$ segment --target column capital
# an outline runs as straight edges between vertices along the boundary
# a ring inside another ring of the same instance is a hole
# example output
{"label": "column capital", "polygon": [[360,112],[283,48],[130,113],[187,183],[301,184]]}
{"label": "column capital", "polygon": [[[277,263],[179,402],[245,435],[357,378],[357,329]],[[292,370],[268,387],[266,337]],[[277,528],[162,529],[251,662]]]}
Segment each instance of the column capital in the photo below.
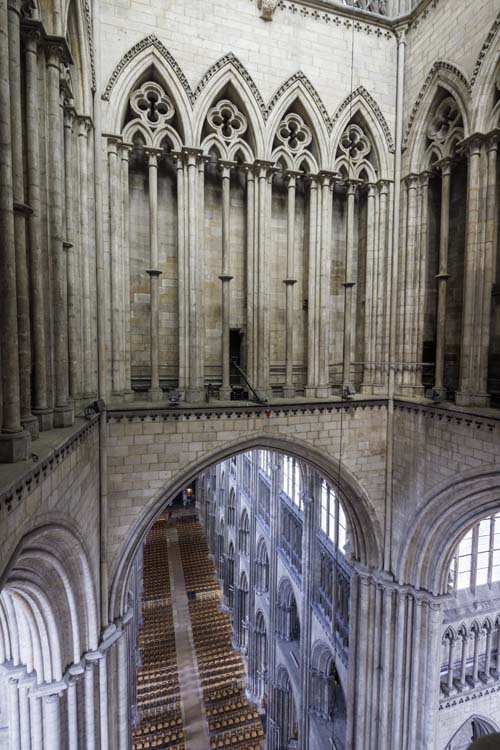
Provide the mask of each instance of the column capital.
{"label": "column capital", "polygon": [[124,142],[121,142],[118,144],[119,154],[122,161],[129,161],[130,154],[133,150],[133,144]]}
{"label": "column capital", "polygon": [[455,159],[449,156],[440,160],[433,165],[438,171],[440,171],[442,176],[447,176],[451,174],[451,170],[453,166]]}
{"label": "column capital", "polygon": [[93,127],[93,123],[90,117],[82,115],[77,115],[76,120],[78,128],[78,135],[86,137],[92,128]]}
{"label": "column capital", "polygon": [[197,162],[205,156],[202,149],[183,146],[180,153],[186,162],[187,166],[191,167],[196,166]]}
{"label": "column capital", "polygon": [[500,128],[497,128],[487,134],[486,138],[487,150],[490,151],[494,151],[498,150],[500,138]]}
{"label": "column capital", "polygon": [[43,42],[43,46],[45,50],[47,61],[47,65],[56,67],[59,69],[61,63],[73,64],[73,60],[69,46],[65,37],[62,37],[54,35],[44,35]]}
{"label": "column capital", "polygon": [[217,165],[222,173],[223,178],[225,177],[229,177],[231,170],[235,169],[238,165],[238,162],[231,160],[218,159]]}
{"label": "column capital", "polygon": [[423,187],[427,187],[429,184],[430,179],[432,176],[432,171],[428,170],[424,170],[426,171],[421,172],[419,176],[420,185]]}
{"label": "column capital", "polygon": [[43,27],[41,22],[30,19],[21,19],[21,34],[22,38],[25,43],[27,52],[37,53],[40,41],[44,38]]}
{"label": "column capital", "polygon": [[163,153],[162,149],[147,147],[142,150],[148,159],[148,166],[154,168],[158,168],[158,159]]}
{"label": "column capital", "polygon": [[162,271],[157,269],[147,269],[146,272],[149,276],[151,278],[160,277],[158,276],[162,275]]}
{"label": "column capital", "polygon": [[[234,277],[230,275],[226,274],[222,274],[217,277],[224,283],[225,282],[230,282]],[[223,491],[223,488],[221,488],[220,491]]]}
{"label": "column capital", "polygon": [[102,135],[106,138],[107,146],[107,151],[108,155],[111,154],[118,155],[118,150],[122,144],[122,140],[120,136],[111,135],[105,134],[107,135]]}
{"label": "column capital", "polygon": [[389,180],[381,179],[376,184],[378,188],[380,194],[382,194],[387,195],[387,194],[389,190],[390,181]]}
{"label": "column capital", "polygon": [[369,198],[370,197],[374,197],[376,193],[377,185],[376,183],[368,182],[370,183],[365,183],[364,187]]}
{"label": "column capital", "polygon": [[62,680],[60,681],[55,681],[48,683],[43,683],[35,686],[30,692],[30,697],[40,697],[46,700],[51,699],[54,701],[59,699],[67,688],[67,683]]}
{"label": "column capital", "polygon": [[419,175],[415,173],[410,173],[403,178],[403,182],[405,183],[407,190],[414,189],[418,188],[417,187],[418,182],[419,178]]}
{"label": "column capital", "polygon": [[485,140],[485,135],[482,133],[476,132],[461,141],[457,146],[457,153],[465,154],[470,157],[471,156],[479,154],[480,149]]}

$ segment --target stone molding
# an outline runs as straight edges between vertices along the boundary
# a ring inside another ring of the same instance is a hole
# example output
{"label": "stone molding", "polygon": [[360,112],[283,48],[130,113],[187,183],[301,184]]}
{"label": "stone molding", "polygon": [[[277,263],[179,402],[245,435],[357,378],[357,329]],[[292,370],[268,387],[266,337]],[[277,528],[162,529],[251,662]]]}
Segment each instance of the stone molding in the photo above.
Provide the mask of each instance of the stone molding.
{"label": "stone molding", "polygon": [[471,691],[453,696],[453,698],[448,697],[440,699],[439,711],[454,707],[458,705],[462,705],[474,700],[490,695],[500,693],[500,684],[489,686],[485,686],[478,690],[471,689]]}
{"label": "stone molding", "polygon": [[107,83],[102,96],[102,100],[109,101],[113,89],[122,70],[138,55],[147,48],[154,47],[172,68],[193,107],[212,78],[221,70],[227,66],[232,66],[245,82],[252,94],[265,123],[267,122],[272,112],[289,89],[297,83],[301,84],[314,101],[330,135],[340,116],[355,98],[360,97],[364,99],[378,121],[386,138],[390,152],[394,153],[394,142],[386,119],[379,105],[364,86],[360,86],[342,102],[334,114],[330,116],[318,92],[305,73],[298,71],[292,75],[281,84],[266,104],[254,80],[246,68],[233,53],[226,54],[209,67],[193,91],[177,61],[155,34],[149,34],[127,51],[116,66]]}
{"label": "stone molding", "polygon": [[468,411],[460,411],[455,407],[446,408],[435,405],[431,405],[411,403],[396,398],[394,404],[396,410],[403,412],[418,414],[422,414],[428,418],[471,427],[477,430],[482,429],[486,429],[491,433],[495,430],[500,430],[500,416],[488,415],[488,416]]}
{"label": "stone molding", "polygon": [[422,101],[436,74],[440,70],[446,70],[456,77],[465,88],[466,92],[470,97],[471,91],[471,84],[461,70],[451,62],[444,60],[438,60],[432,66],[421,88],[411,111],[408,121],[403,139],[402,148],[404,151],[407,147],[409,138],[412,128],[414,122]]}
{"label": "stone molding", "polygon": [[472,87],[474,86],[483,63],[487,55],[496,34],[500,27],[500,11],[489,31],[485,41],[483,44],[480,52],[474,67],[470,82]]}
{"label": "stone molding", "polygon": [[90,419],[59,446],[52,451],[47,457],[39,461],[20,478],[7,487],[0,490],[0,511],[4,509],[9,513],[31,492],[56,470],[59,465],[81,445],[85,443],[88,439],[98,428],[99,416]]}
{"label": "stone molding", "polygon": [[385,135],[390,153],[395,153],[395,144],[387,122],[378,104],[365,87],[361,85],[350,94],[346,98],[339,107],[331,119],[331,127],[333,127],[345,110],[359,95],[364,100],[369,104]]}

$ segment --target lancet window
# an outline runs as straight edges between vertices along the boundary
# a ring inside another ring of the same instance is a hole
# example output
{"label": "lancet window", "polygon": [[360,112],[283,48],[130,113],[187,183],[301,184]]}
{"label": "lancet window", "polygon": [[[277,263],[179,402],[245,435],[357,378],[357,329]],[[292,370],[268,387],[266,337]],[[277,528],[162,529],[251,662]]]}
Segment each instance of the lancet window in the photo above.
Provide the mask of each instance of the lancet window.
{"label": "lancet window", "polygon": [[270,515],[271,489],[267,480],[263,477],[259,475],[258,486],[258,491],[257,514],[267,527],[269,527]]}
{"label": "lancet window", "polygon": [[302,522],[294,511],[283,501],[281,511],[280,547],[285,557],[295,572],[300,576],[302,572]]}
{"label": "lancet window", "polygon": [[262,539],[258,542],[255,564],[255,588],[258,593],[266,593],[269,589],[269,559],[265,541]]}
{"label": "lancet window", "polygon": [[266,625],[263,613],[259,610],[256,615],[255,624],[256,661],[257,689],[257,697],[262,700],[266,691],[268,676],[268,642]]}
{"label": "lancet window", "polygon": [[298,614],[297,605],[291,584],[287,579],[284,579],[279,587],[277,601],[276,626],[277,631],[276,633],[279,638],[288,641],[300,641],[300,624]]}
{"label": "lancet window", "polygon": [[250,528],[249,517],[245,508],[240,516],[239,539],[239,550],[243,555],[248,556],[249,552],[249,546]]}
{"label": "lancet window", "polygon": [[229,498],[227,510],[227,522],[229,527],[234,527],[236,519],[236,498],[235,493],[232,488],[229,493]]}

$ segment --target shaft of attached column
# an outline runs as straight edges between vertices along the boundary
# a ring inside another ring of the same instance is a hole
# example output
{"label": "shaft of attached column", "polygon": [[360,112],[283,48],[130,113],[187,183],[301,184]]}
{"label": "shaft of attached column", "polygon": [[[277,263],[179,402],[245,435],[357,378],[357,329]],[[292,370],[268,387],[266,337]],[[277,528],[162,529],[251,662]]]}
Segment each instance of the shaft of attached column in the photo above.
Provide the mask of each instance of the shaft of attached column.
{"label": "shaft of attached column", "polygon": [[129,219],[130,215],[129,198],[129,158],[132,147],[128,144],[121,143],[119,156],[120,154],[121,164],[120,168],[121,178],[121,249],[123,292],[123,303],[121,321],[121,339],[123,347],[121,377],[121,388],[126,398],[130,399],[133,395],[131,384],[131,357],[130,334],[130,259],[129,238],[130,232]]}
{"label": "shaft of attached column", "polygon": [[[417,188],[418,180],[417,175],[411,174],[406,178],[407,198],[407,213],[406,220],[407,224],[406,241],[406,277],[404,281],[405,298],[402,302],[405,308],[403,338],[403,360],[402,364],[403,378],[403,385],[408,386],[414,385],[413,373],[415,369],[416,353],[413,346],[413,342],[415,330],[416,278],[417,236]],[[413,390],[409,390],[410,396]]]}
{"label": "shaft of attached column", "polygon": [[290,172],[286,174],[288,182],[287,189],[288,198],[287,203],[287,260],[286,279],[283,280],[286,287],[286,330],[285,334],[286,344],[285,380],[284,395],[286,398],[294,396],[295,391],[293,381],[294,341],[294,296],[293,292],[296,281],[295,276],[295,215],[296,193],[296,184],[297,174]]}
{"label": "shaft of attached column", "polygon": [[61,48],[57,45],[49,45],[47,49],[48,147],[49,167],[49,206],[50,236],[53,278],[54,332],[54,359],[57,364],[54,371],[55,397],[54,426],[59,427],[69,426],[73,420],[73,411],[68,399],[67,276],[63,245],[63,200],[62,191],[64,183],[62,128],[60,98],[60,78]]}
{"label": "shaft of attached column", "polygon": [[[122,331],[124,323],[122,313],[123,297],[122,270],[122,220],[121,211],[122,207],[121,188],[122,183],[118,152],[119,145],[115,139],[108,139],[108,148],[109,194],[110,208],[110,244],[111,266],[111,323],[112,355],[112,390],[114,394],[121,395],[123,384],[122,359],[124,354],[123,350]],[[157,267],[151,263],[151,268]]]}
{"label": "shaft of attached column", "polygon": [[342,382],[344,390],[351,387],[351,358],[352,336],[352,304],[354,283],[352,280],[352,268],[354,249],[354,218],[356,186],[353,182],[349,182],[347,194],[347,218],[346,247],[346,261],[344,289],[345,290],[344,317],[343,358],[343,375]]}
{"label": "shaft of attached column", "polygon": [[365,314],[363,379],[363,392],[370,393],[373,385],[373,379],[375,355],[375,311],[374,306],[376,283],[375,275],[376,271],[375,256],[375,184],[369,184],[367,188],[366,202],[367,224],[366,255],[365,284],[365,297],[366,301]]}
{"label": "shaft of attached column", "polygon": [[222,383],[219,396],[223,400],[228,400],[231,394],[230,377],[230,282],[233,277],[229,274],[230,262],[230,175],[231,165],[223,162],[222,167],[222,272],[219,278],[222,283]]}
{"label": "shaft of attached column", "polygon": [[46,346],[47,336],[46,331],[41,215],[39,134],[38,129],[39,99],[38,66],[38,47],[40,36],[38,31],[25,33],[26,127],[27,172],[28,180],[28,199],[32,212],[29,219],[31,318],[33,357],[33,412],[37,415],[41,430],[51,429],[53,423],[53,412],[48,407]]}
{"label": "shaft of attached column", "polygon": [[150,355],[151,365],[151,379],[150,396],[152,401],[161,399],[163,394],[160,387],[159,370],[159,277],[162,273],[158,268],[158,160],[157,152],[149,152],[148,157],[149,195],[149,225],[150,247],[150,268],[147,272],[150,278],[150,325],[151,351]]}
{"label": "shaft of attached column", "polygon": [[44,747],[47,750],[62,750],[61,735],[61,727],[60,706],[61,698],[60,694],[54,694],[43,697],[44,737]]}
{"label": "shaft of attached column", "polygon": [[25,205],[24,182],[22,94],[21,85],[20,11],[20,3],[15,0],[10,0],[8,17],[9,27],[10,96],[12,136],[12,169],[14,212],[18,333],[21,422],[36,438],[38,434],[38,420],[31,414],[31,344],[29,288],[26,239],[26,220],[30,209]]}
{"label": "shaft of attached column", "polygon": [[317,332],[318,324],[315,305],[318,267],[317,248],[317,180],[312,176],[309,188],[309,228],[308,267],[308,295],[307,318],[307,378],[306,397],[315,396],[315,390],[317,383]]}
{"label": "shaft of attached column", "polygon": [[75,150],[74,135],[75,111],[72,106],[66,106],[64,112],[64,139],[65,157],[66,237],[67,281],[68,333],[69,391],[71,398],[75,400],[81,398],[81,371],[80,348],[81,319],[79,305],[80,276],[78,266],[78,244],[76,240],[74,180]]}
{"label": "shaft of attached column", "polygon": [[22,430],[21,423],[19,376],[18,326],[17,313],[16,268],[13,204],[11,135],[9,69],[9,52],[7,35],[8,23],[7,5],[6,0],[0,0],[0,110],[2,114],[0,121],[0,234],[2,240],[0,244],[0,337],[2,396],[2,433],[0,437],[0,462],[7,462],[25,459],[29,452],[30,444],[29,435]]}
{"label": "shaft of attached column", "polygon": [[438,286],[438,295],[436,329],[435,383],[434,387],[440,396],[446,396],[446,391],[444,384],[444,368],[446,325],[447,303],[448,261],[449,231],[451,168],[451,160],[446,160],[441,166],[441,208],[440,231],[439,262],[439,272],[437,276]]}
{"label": "shaft of attached column", "polygon": [[318,313],[318,385],[316,395],[323,398],[330,395],[330,373],[329,369],[330,361],[330,312],[331,302],[330,295],[331,273],[331,210],[333,185],[330,174],[321,174],[321,206],[319,266],[317,277],[319,281],[316,294],[319,298]]}

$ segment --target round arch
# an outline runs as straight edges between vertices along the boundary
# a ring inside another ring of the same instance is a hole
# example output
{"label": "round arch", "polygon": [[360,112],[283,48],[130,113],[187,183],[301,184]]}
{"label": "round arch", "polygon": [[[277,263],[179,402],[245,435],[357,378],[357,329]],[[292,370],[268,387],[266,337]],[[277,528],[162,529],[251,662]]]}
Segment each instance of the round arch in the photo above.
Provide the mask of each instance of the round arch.
{"label": "round arch", "polygon": [[109,602],[110,622],[124,614],[126,607],[127,582],[137,553],[144,541],[149,529],[166,504],[212,465],[220,463],[234,455],[255,449],[269,450],[294,456],[314,469],[332,486],[338,489],[342,497],[344,510],[349,520],[352,537],[353,555],[369,568],[378,568],[381,563],[381,545],[382,535],[381,526],[370,498],[359,482],[344,464],[340,465],[338,459],[300,440],[264,433],[256,433],[243,439],[226,443],[196,459],[176,475],[167,485],[157,492],[141,516],[137,519],[120,551],[114,567]]}
{"label": "round arch", "polygon": [[425,589],[436,595],[446,594],[447,588],[447,574],[455,548],[467,530],[482,519],[499,511],[500,507],[500,469],[497,464],[478,473],[476,469],[461,474],[432,490],[427,496],[422,507],[416,511],[407,528],[406,539],[395,567],[395,573],[399,583],[412,585],[420,589]]}

